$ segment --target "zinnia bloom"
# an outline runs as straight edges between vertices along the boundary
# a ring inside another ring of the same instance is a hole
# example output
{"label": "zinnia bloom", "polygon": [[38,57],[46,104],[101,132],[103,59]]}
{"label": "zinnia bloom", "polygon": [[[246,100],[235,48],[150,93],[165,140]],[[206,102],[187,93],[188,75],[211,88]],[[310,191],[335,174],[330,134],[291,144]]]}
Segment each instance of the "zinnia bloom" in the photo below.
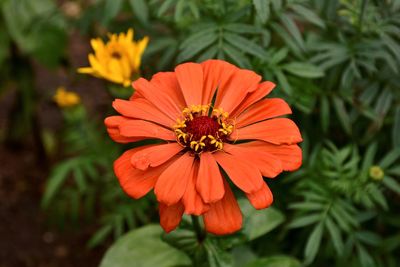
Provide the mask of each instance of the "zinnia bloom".
{"label": "zinnia bloom", "polygon": [[283,171],[292,171],[300,168],[302,157],[301,150],[297,144],[302,141],[301,134],[294,122],[286,118],[274,118],[292,113],[286,102],[278,98],[264,98],[275,86],[271,81],[261,82],[261,77],[250,70],[240,69],[233,65],[221,60],[209,60],[200,64],[188,63],[178,65],[173,72],[161,72],[154,75],[150,81],[141,78],[132,83],[136,91],[129,100],[116,99],[112,106],[122,115],[108,117],[105,121],[109,135],[117,142],[124,143],[134,142],[145,139],[158,139],[164,142],[130,149],[114,162],[114,170],[124,191],[133,198],[140,198],[153,189],[159,203],[160,224],[168,232],[178,227],[183,213],[203,216],[204,224],[207,231],[219,235],[232,233],[240,229],[242,224],[242,214],[228,181],[244,192],[251,204],[257,209],[267,208],[273,202],[273,196],[263,177],[273,178]]}
{"label": "zinnia bloom", "polygon": [[60,86],[61,87],[58,87],[56,92],[53,98],[57,105],[62,108],[66,108],[74,106],[80,103],[80,99],[79,95],[74,92],[70,91],[67,91],[64,87]]}
{"label": "zinnia bloom", "polygon": [[99,38],[91,40],[91,45],[94,51],[94,54],[89,54],[88,58],[91,66],[78,69],[78,72],[92,75],[98,78],[103,78],[115,83],[122,84],[123,86],[127,86],[131,85],[132,77],[139,72],[139,68],[141,64],[141,57],[148,43],[148,37],[145,37],[141,40],[137,42],[133,41],[134,33],[133,29],[129,29],[127,33],[113,34],[109,35],[109,40],[106,44]]}

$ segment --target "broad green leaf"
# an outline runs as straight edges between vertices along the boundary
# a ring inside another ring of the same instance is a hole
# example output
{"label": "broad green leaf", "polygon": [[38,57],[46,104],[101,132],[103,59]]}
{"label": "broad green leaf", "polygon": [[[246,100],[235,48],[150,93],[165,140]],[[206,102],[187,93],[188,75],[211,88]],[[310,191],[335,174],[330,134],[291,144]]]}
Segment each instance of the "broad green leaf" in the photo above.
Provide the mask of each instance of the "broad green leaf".
{"label": "broad green leaf", "polygon": [[306,264],[313,262],[319,250],[322,238],[323,231],[324,227],[324,223],[318,223],[320,224],[316,225],[309,237],[306,244],[304,252],[305,260]]}
{"label": "broad green leaf", "polygon": [[170,246],[161,240],[161,235],[163,231],[159,225],[150,224],[138,229],[129,232],[117,240],[108,250],[100,263],[100,267],[146,267],[150,266],[165,267],[169,267],[183,265],[189,265],[191,261],[184,253]]}
{"label": "broad green leaf", "polygon": [[243,232],[250,241],[266,234],[274,229],[284,222],[285,218],[283,214],[278,210],[272,207],[262,210],[257,210],[252,207],[247,200],[243,199],[239,199],[239,203],[242,211],[244,215],[245,220],[243,230]]}
{"label": "broad green leaf", "polygon": [[282,68],[290,73],[301,77],[310,78],[319,78],[323,76],[324,76],[324,72],[321,69],[314,65],[309,63],[303,62],[292,62],[281,66],[283,67]]}
{"label": "broad green leaf", "polygon": [[260,258],[246,265],[246,267],[301,267],[301,263],[296,259],[292,257],[283,255],[278,255],[280,256],[272,256],[264,258]]}
{"label": "broad green leaf", "polygon": [[135,16],[144,24],[148,24],[149,16],[149,10],[147,2],[144,0],[129,0],[132,10]]}

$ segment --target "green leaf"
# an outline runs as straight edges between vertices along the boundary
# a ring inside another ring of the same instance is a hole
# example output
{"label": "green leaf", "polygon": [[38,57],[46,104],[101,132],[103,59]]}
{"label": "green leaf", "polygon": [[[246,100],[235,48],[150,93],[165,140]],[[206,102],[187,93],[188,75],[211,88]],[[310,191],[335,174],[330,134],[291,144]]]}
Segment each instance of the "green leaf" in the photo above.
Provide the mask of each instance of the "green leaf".
{"label": "green leaf", "polygon": [[321,119],[321,125],[324,132],[327,132],[330,122],[330,107],[328,98],[326,96],[322,96],[321,101],[320,107],[321,111],[320,113]]}
{"label": "green leaf", "polygon": [[305,20],[311,23],[324,29],[325,29],[325,24],[323,20],[312,10],[307,8],[302,5],[298,4],[293,4],[295,5],[291,5],[291,8],[299,15]]}
{"label": "green leaf", "polygon": [[333,97],[333,102],[335,110],[338,116],[339,120],[342,125],[344,129],[347,134],[351,135],[352,129],[351,125],[350,118],[345,108],[344,102],[343,99],[340,98],[336,96]]}
{"label": "green leaf", "polygon": [[109,24],[110,21],[116,17],[122,8],[123,4],[123,0],[105,0],[104,3],[103,15],[101,18],[102,23],[105,25]]}
{"label": "green leaf", "polygon": [[400,137],[399,139],[400,131],[400,106],[398,106],[395,111],[394,121],[392,131],[392,138],[393,146],[396,147],[400,147]]}
{"label": "green leaf", "polygon": [[292,17],[291,17],[287,15],[283,15],[279,17],[282,23],[289,32],[292,37],[293,37],[295,42],[299,48],[303,51],[305,51],[305,45],[301,34],[298,27],[297,26]]}
{"label": "green leaf", "polygon": [[249,240],[255,239],[271,231],[277,227],[284,222],[285,218],[283,214],[278,210],[272,207],[262,210],[257,210],[252,207],[247,200],[243,199],[239,199],[239,204],[244,215],[245,219],[243,230],[243,232]]}
{"label": "green leaf", "polygon": [[210,267],[232,267],[232,265],[233,259],[231,254],[225,251],[218,245],[217,240],[209,238],[207,238],[204,243],[204,247],[205,247],[207,253],[208,261]]}
{"label": "green leaf", "polygon": [[280,256],[273,256],[264,258],[260,258],[246,265],[246,267],[301,267],[301,263],[296,259],[292,257],[283,255],[278,255]]}
{"label": "green leaf", "polygon": [[400,157],[400,148],[398,148],[391,151],[380,161],[378,165],[382,168],[385,169],[389,167]]}
{"label": "green leaf", "polygon": [[382,182],[386,187],[400,195],[400,183],[395,180],[394,178],[387,176],[386,175],[382,181]]}
{"label": "green leaf", "polygon": [[308,239],[306,245],[304,252],[305,260],[306,264],[313,262],[318,252],[322,238],[323,230],[323,223],[319,223],[313,230]]}
{"label": "green leaf", "polygon": [[257,34],[261,33],[263,29],[256,26],[242,23],[229,23],[231,24],[224,25],[224,27],[223,28],[228,31],[230,31],[236,33],[241,33],[248,34],[250,33]]}
{"label": "green leaf", "polygon": [[281,66],[283,67],[282,68],[292,74],[296,75],[300,77],[311,78],[319,78],[324,76],[324,72],[318,67],[310,63],[304,62],[292,62]]}
{"label": "green leaf", "polygon": [[227,55],[239,66],[243,68],[249,68],[251,67],[250,63],[246,57],[243,53],[234,47],[228,44],[224,44],[223,46],[223,50],[225,53]]}
{"label": "green leaf", "polygon": [[306,226],[317,222],[321,220],[321,214],[317,213],[319,214],[309,214],[299,217],[297,217],[292,221],[288,224],[289,229],[290,228],[297,228]]}
{"label": "green leaf", "polygon": [[105,240],[112,230],[112,225],[108,225],[108,224],[104,226],[97,231],[96,232],[90,239],[87,244],[87,245],[89,248],[93,248],[95,247]]}
{"label": "green leaf", "polygon": [[269,17],[270,11],[270,0],[253,0],[253,4],[255,8],[257,16],[259,17],[262,24],[265,24],[267,21]]}
{"label": "green leaf", "polygon": [[149,16],[149,9],[147,4],[145,0],[129,0],[131,7],[134,14],[139,20],[141,22],[144,24],[148,24]]}
{"label": "green leaf", "polygon": [[332,242],[334,247],[338,254],[339,255],[341,255],[343,252],[344,246],[342,237],[338,228],[334,223],[328,216],[325,220],[325,224],[332,239]]}
{"label": "green leaf", "polygon": [[41,205],[44,208],[48,207],[50,203],[50,202],[55,196],[62,185],[68,177],[68,174],[75,163],[76,163],[74,159],[72,159],[61,163],[55,167],[54,168],[51,173],[47,181],[46,185],[45,192],[42,198]]}
{"label": "green leaf", "polygon": [[261,59],[263,59],[267,58],[267,55],[263,48],[255,43],[255,42],[251,41],[236,34],[228,33],[224,33],[223,36],[226,41],[237,48],[247,53],[255,56]]}
{"label": "green leaf", "polygon": [[186,252],[190,255],[194,253],[196,249],[199,245],[199,243],[197,239],[196,233],[192,231],[184,229],[177,229],[167,234],[163,234],[162,239],[169,244],[174,247],[178,249]]}
{"label": "green leaf", "polygon": [[184,253],[170,246],[161,240],[161,235],[163,231],[159,225],[151,224],[129,232],[117,240],[106,253],[101,262],[99,267],[146,267],[150,266],[165,267],[169,267],[183,265],[190,265],[191,261]]}
{"label": "green leaf", "polygon": [[204,49],[213,43],[217,40],[218,36],[215,32],[210,32],[201,39],[196,42],[188,42],[188,44],[180,53],[177,59],[178,63],[183,61],[191,58]]}

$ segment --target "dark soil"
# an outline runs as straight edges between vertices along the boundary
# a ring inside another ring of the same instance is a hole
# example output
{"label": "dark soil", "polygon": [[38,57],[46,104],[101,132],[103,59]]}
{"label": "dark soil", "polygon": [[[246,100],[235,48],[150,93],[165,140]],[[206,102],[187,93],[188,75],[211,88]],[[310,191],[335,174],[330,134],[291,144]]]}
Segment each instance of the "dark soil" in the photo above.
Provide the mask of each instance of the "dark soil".
{"label": "dark soil", "polygon": [[[81,266],[90,267],[98,266],[106,248],[87,249],[86,244],[91,235],[96,229],[95,225],[87,223],[81,226],[66,227],[62,230],[49,223],[49,216],[39,207],[45,183],[52,165],[62,156],[62,148],[57,149],[54,155],[49,156],[43,155],[43,150],[34,133],[25,134],[21,140],[1,143],[8,131],[13,111],[20,108],[16,103],[17,88],[12,84],[0,96],[0,168],[0,267],[74,267]],[[33,123],[34,127],[57,134],[61,131],[63,124],[61,113],[57,106],[52,102],[51,98],[58,86],[64,86],[68,89],[79,93],[90,114],[100,121],[111,104],[111,100],[106,92],[104,83],[96,79],[77,74],[75,68],[87,65],[87,55],[90,51],[89,40],[84,39],[76,33],[71,33],[69,48],[67,52],[64,66],[53,70],[46,69],[35,62],[31,62],[34,75],[34,94],[37,100],[33,117]]]}

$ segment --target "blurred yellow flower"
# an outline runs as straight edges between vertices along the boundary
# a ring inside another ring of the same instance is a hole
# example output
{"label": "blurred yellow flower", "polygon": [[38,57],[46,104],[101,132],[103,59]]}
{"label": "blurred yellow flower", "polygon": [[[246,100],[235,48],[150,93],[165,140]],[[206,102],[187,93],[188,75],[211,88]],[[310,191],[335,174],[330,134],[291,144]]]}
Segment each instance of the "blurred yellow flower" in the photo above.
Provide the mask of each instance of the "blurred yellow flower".
{"label": "blurred yellow flower", "polygon": [[369,170],[369,176],[374,180],[379,181],[383,180],[384,176],[384,172],[380,166],[374,165],[375,166],[371,166]]}
{"label": "blurred yellow flower", "polygon": [[56,92],[53,98],[59,107],[65,108],[74,106],[80,103],[80,98],[78,94],[74,92],[71,91],[67,91],[64,87],[60,86],[61,87],[58,87]]}
{"label": "blurred yellow flower", "polygon": [[138,74],[142,55],[147,45],[149,40],[147,36],[141,40],[136,42],[133,40],[134,34],[133,29],[129,29],[127,33],[113,34],[109,34],[109,40],[106,44],[100,38],[92,39],[91,44],[95,54],[89,54],[90,67],[79,68],[78,72],[92,75],[98,78],[103,78],[115,83],[121,84],[126,87],[131,85],[133,75]]}

